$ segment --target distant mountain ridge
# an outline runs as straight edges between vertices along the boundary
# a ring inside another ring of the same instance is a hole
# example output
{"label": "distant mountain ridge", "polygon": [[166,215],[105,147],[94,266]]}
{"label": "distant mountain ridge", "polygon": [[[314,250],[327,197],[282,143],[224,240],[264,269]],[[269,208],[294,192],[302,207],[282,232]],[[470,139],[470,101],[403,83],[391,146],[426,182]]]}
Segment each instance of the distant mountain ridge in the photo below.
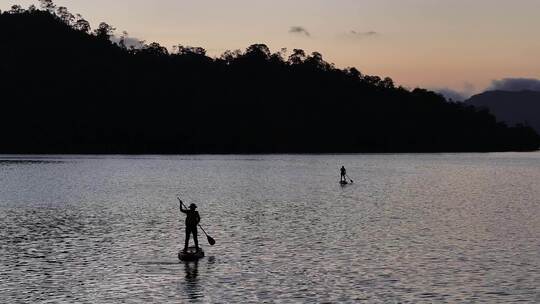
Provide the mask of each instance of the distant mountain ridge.
{"label": "distant mountain ridge", "polygon": [[540,91],[489,91],[476,95],[465,101],[468,104],[481,108],[487,108],[500,121],[506,122],[510,125],[522,124],[526,124],[530,126],[540,133]]}

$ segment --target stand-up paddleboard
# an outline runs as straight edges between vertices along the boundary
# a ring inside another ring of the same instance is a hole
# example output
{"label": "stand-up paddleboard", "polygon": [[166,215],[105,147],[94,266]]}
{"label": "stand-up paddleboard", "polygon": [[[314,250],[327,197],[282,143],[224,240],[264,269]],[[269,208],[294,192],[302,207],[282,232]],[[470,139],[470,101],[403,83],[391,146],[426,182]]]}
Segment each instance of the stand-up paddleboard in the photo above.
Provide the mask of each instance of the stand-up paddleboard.
{"label": "stand-up paddleboard", "polygon": [[340,183],[342,186],[350,184],[346,181],[340,181]]}
{"label": "stand-up paddleboard", "polygon": [[192,261],[197,260],[204,257],[205,256],[204,252],[200,247],[198,252],[195,247],[189,247],[187,251],[180,250],[178,254],[178,256],[179,260],[184,261]]}

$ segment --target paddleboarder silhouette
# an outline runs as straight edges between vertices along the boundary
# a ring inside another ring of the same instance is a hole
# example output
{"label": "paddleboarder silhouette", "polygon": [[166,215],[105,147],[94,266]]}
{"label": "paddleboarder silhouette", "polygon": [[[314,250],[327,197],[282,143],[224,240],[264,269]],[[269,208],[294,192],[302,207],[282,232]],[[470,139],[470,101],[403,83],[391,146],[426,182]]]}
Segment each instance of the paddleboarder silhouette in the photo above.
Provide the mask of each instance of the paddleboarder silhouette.
{"label": "paddleboarder silhouette", "polygon": [[346,170],[344,166],[342,166],[340,170],[341,175],[340,180],[342,182],[346,181],[346,174],[347,176]]}
{"label": "paddleboarder silhouette", "polygon": [[198,245],[197,227],[200,221],[200,217],[198,211],[196,211],[197,207],[194,203],[190,204],[189,209],[184,209],[182,200],[180,202],[180,211],[186,214],[186,218],[185,222],[186,228],[185,243],[184,252],[188,251],[188,247],[190,236],[190,234],[193,235],[193,238],[195,245],[197,253],[200,249]]}

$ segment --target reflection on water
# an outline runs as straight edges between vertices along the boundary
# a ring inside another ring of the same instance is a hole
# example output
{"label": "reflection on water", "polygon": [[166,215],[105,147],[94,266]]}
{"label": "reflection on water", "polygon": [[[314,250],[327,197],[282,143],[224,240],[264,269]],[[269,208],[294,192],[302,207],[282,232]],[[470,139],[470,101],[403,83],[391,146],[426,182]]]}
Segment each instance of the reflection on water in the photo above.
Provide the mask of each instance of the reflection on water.
{"label": "reflection on water", "polygon": [[55,161],[35,160],[16,160],[0,159],[0,166],[4,166],[23,165],[28,165],[45,164],[60,163],[59,161]]}
{"label": "reflection on water", "polygon": [[[86,156],[0,157],[0,297],[2,303],[63,302],[67,303],[230,302],[367,302],[371,303],[422,302],[486,302],[491,303],[540,302],[540,153],[505,153],[501,154],[376,155],[244,156],[146,156],[142,157]],[[183,242],[183,217],[178,214],[176,194],[180,194],[185,201],[199,206],[204,226],[217,242],[213,248],[204,243],[207,256],[198,262],[179,262],[176,255]],[[355,183],[344,187],[339,186],[339,168],[344,164]]]}
{"label": "reflection on water", "polygon": [[193,262],[184,262],[185,276],[185,284],[183,284],[185,293],[189,299],[195,299],[200,298],[204,295],[201,293],[201,289],[199,285],[198,272],[198,267],[199,261],[195,261]]}

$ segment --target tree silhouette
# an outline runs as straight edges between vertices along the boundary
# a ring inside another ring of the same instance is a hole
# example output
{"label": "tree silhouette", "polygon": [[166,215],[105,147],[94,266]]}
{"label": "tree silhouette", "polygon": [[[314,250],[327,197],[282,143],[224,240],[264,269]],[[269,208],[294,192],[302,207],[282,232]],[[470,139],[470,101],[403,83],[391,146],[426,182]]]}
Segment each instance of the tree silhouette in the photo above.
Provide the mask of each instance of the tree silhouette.
{"label": "tree silhouette", "polygon": [[271,57],[271,52],[267,45],[263,44],[253,44],[247,48],[245,53],[242,57],[256,59],[267,60]]}
{"label": "tree silhouette", "polygon": [[91,29],[91,27],[90,23],[86,20],[79,14],[77,14],[75,23],[73,24],[73,28],[79,31],[86,33],[90,33]]}
{"label": "tree silhouette", "polygon": [[114,34],[114,32],[116,29],[104,22],[101,22],[98,27],[94,32],[95,36],[101,39],[102,40],[106,40],[108,41]]}
{"label": "tree silhouette", "polygon": [[184,56],[188,55],[202,56],[206,56],[206,51],[204,48],[200,47],[193,47],[189,46],[177,45],[176,47],[175,45],[176,53],[177,55]]}
{"label": "tree silhouette", "polygon": [[298,65],[302,63],[303,63],[306,58],[306,54],[305,54],[304,50],[298,49],[294,49],[292,54],[290,55],[288,60],[290,64]]}
{"label": "tree silhouette", "polygon": [[40,7],[45,10],[51,13],[53,13],[56,6],[52,0],[39,0],[40,4]]}
{"label": "tree silhouette", "polygon": [[153,42],[143,47],[140,52],[141,53],[152,56],[166,56],[169,54],[167,48],[166,48],[162,46],[158,43],[157,42]]}
{"label": "tree silhouette", "polygon": [[75,19],[75,16],[69,12],[69,11],[66,7],[62,6],[61,6],[57,8],[57,16],[65,23],[69,25],[71,25]]}
{"label": "tree silhouette", "polygon": [[10,9],[9,13],[14,14],[20,14],[24,12],[25,10],[19,5],[15,5],[11,6],[11,11]]}

